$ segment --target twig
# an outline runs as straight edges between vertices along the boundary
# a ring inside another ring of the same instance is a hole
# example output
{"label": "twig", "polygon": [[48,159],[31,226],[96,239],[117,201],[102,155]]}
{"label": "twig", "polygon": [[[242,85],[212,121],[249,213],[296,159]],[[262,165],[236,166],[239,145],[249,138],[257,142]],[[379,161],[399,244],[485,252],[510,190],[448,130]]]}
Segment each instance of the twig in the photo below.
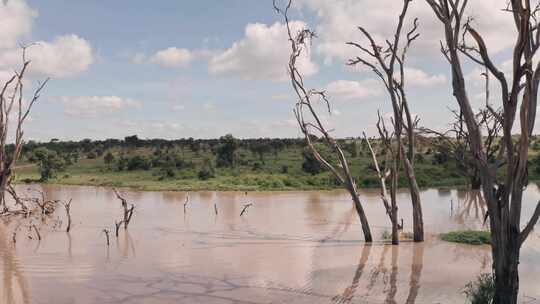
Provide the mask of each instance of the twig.
{"label": "twig", "polygon": [[108,229],[104,229],[102,230],[106,237],[107,246],[111,245],[110,244],[109,235],[109,231]]}
{"label": "twig", "polygon": [[68,220],[67,229],[66,227],[66,232],[70,232],[71,226],[72,219],[71,221],[70,207],[72,202],[72,199],[70,199],[68,203],[65,203],[63,204],[65,208]]}
{"label": "twig", "polygon": [[240,217],[244,215],[244,214],[251,205],[252,207],[252,203],[247,203],[249,204],[245,204],[240,214]]}

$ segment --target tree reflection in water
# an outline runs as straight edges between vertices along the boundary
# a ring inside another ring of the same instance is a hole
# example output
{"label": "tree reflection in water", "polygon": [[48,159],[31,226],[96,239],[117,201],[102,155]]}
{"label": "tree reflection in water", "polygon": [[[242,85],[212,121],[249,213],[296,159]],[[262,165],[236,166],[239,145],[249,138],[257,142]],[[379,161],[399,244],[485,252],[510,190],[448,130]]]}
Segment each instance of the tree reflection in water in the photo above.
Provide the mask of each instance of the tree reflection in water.
{"label": "tree reflection in water", "polygon": [[[369,273],[368,281],[365,295],[356,295],[361,284],[362,278],[368,271],[368,262],[373,248],[379,245],[364,245],[361,252],[360,259],[353,277],[351,284],[339,295],[332,298],[333,303],[352,303],[355,296],[365,298],[369,296],[370,291],[376,287],[377,282],[381,279],[384,285],[383,288],[386,295],[384,303],[396,303],[396,296],[398,292],[398,275],[399,271],[398,262],[400,246],[412,246],[412,256],[411,267],[408,286],[409,288],[407,297],[405,303],[410,304],[414,304],[418,296],[421,285],[420,283],[423,266],[424,252],[424,243],[412,243],[408,244],[403,244],[399,246],[389,245],[383,245],[382,251],[378,264],[374,266]],[[391,267],[390,272],[387,268],[385,263],[390,250],[391,252]]]}

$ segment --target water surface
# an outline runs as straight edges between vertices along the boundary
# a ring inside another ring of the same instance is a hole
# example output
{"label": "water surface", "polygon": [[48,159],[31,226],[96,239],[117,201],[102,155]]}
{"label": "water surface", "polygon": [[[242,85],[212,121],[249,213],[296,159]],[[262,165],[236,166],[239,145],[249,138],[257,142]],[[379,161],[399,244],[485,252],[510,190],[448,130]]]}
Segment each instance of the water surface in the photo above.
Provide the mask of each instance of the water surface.
{"label": "water surface", "polygon": [[[22,224],[16,236],[17,242],[13,244],[12,233],[17,225],[15,221],[0,221],[0,303],[292,303],[464,303],[463,287],[479,274],[490,270],[490,252],[488,246],[465,246],[440,241],[436,234],[457,229],[480,229],[486,209],[478,193],[453,190],[429,190],[422,192],[427,239],[425,243],[404,242],[399,246],[386,245],[380,238],[384,231],[391,230],[377,191],[362,192],[362,198],[374,234],[380,240],[372,245],[365,245],[357,217],[347,193],[341,191],[253,193],[235,192],[206,192],[190,193],[185,213],[186,192],[146,192],[122,191],[123,195],[137,207],[128,231],[121,230],[118,239],[114,235],[114,222],[122,217],[121,205],[111,189],[90,187],[36,186],[52,199],[72,200],[73,227],[69,234],[64,232],[65,222],[64,210],[60,207],[48,220]],[[540,297],[540,287],[537,282],[540,272],[540,233],[534,232],[523,248],[520,269],[522,302],[535,304]],[[411,230],[411,210],[407,193],[399,194],[400,215],[404,220],[406,230]],[[523,214],[530,214],[540,194],[535,185],[526,190]],[[42,232],[41,242],[27,227],[34,223]],[[111,231],[111,244],[107,247],[104,232],[105,227]],[[246,203],[252,203],[243,216],[239,215]],[[27,185],[18,189],[25,193]]]}

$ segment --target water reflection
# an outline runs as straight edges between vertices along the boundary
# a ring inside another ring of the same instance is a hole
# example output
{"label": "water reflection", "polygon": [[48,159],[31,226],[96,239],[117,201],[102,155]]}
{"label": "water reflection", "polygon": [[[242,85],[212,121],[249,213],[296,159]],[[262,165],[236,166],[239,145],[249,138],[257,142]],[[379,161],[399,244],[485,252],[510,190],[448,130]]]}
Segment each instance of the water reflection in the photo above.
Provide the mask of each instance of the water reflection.
{"label": "water reflection", "polygon": [[477,190],[468,191],[458,190],[458,199],[457,206],[452,206],[452,216],[460,223],[465,223],[469,219],[477,220],[475,222],[483,221],[485,217],[487,210],[487,206],[482,194],[481,191]]}
{"label": "water reflection", "polygon": [[[101,230],[107,228],[114,232],[114,221],[121,217],[122,210],[112,191],[106,188],[45,186],[43,192],[55,199],[73,198],[72,214],[74,227],[69,234],[57,227],[57,218],[63,219],[63,209],[47,220],[38,224],[43,235],[42,243],[29,238],[21,231],[15,248],[10,240],[15,223],[0,223],[0,278],[3,283],[1,303],[172,303],[384,303],[452,303],[464,301],[461,291],[465,284],[490,267],[490,248],[463,246],[440,241],[436,233],[482,225],[485,207],[480,195],[474,192],[429,190],[422,193],[425,204],[426,230],[432,233],[424,244],[404,242],[398,246],[387,245],[379,239],[374,245],[363,245],[361,227],[346,192],[302,192],[268,193],[216,192],[190,193],[190,204],[184,214],[183,209],[186,193],[168,192],[124,192],[125,197],[138,207],[128,231],[121,229],[118,239],[111,232],[111,246],[107,247]],[[377,192],[363,192],[362,199],[376,236],[390,227]],[[531,242],[522,250],[521,277],[523,282],[534,282],[540,262],[540,243]],[[404,192],[399,194],[400,212],[409,224],[410,205]],[[529,296],[539,296],[540,290],[536,285],[524,283],[522,292]],[[246,200],[254,204],[246,215],[238,216]],[[539,199],[538,189],[526,192],[526,200]],[[218,216],[214,211],[214,203],[218,206]],[[523,213],[530,212],[526,205]]]}
{"label": "water reflection", "polygon": [[2,259],[2,269],[3,273],[2,278],[3,286],[2,295],[3,303],[11,304],[20,303],[30,303],[30,296],[27,282],[22,272],[19,267],[19,263],[16,257],[15,247],[8,235],[7,226],[4,224],[0,224],[0,256]]}

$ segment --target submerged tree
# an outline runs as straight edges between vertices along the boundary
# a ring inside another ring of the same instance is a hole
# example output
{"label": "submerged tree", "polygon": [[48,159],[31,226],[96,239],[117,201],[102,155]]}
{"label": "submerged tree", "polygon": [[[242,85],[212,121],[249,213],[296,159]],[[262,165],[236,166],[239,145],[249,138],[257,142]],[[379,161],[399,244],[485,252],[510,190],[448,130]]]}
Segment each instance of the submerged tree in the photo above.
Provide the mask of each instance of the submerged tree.
{"label": "submerged tree", "polygon": [[422,208],[419,187],[416,179],[414,167],[415,147],[415,131],[418,120],[411,115],[406,93],[405,76],[405,63],[408,50],[413,42],[419,35],[417,31],[418,26],[417,19],[414,20],[412,28],[405,35],[403,28],[409,6],[411,0],[403,0],[403,7],[398,19],[393,38],[385,41],[385,46],[378,44],[371,33],[363,27],[357,27],[368,42],[367,46],[360,43],[352,42],[346,43],[359,49],[360,55],[348,61],[348,65],[362,65],[367,67],[375,73],[384,85],[391,102],[393,113],[392,118],[393,130],[389,145],[395,145],[396,149],[389,149],[393,161],[390,184],[390,196],[395,202],[399,176],[399,170],[402,164],[408,181],[413,209],[413,227],[414,241],[420,242],[424,240],[424,230]]}
{"label": "submerged tree", "polygon": [[[25,85],[24,78],[31,61],[26,59],[26,47],[22,47],[22,65],[10,78],[3,83],[0,89],[0,208],[0,212],[4,213],[8,211],[6,200],[6,192],[11,194],[17,202],[15,191],[10,191],[14,168],[20,157],[24,142],[23,137],[24,133],[23,128],[25,122],[28,117],[31,110],[40,97],[41,92],[47,83],[48,79],[43,82],[40,82],[30,98],[25,98]],[[9,132],[13,126],[15,132]],[[12,145],[7,143],[12,140]]]}
{"label": "submerged tree", "polygon": [[[531,7],[531,0],[510,0],[505,10],[510,14],[514,21],[517,35],[512,53],[512,75],[507,75],[498,68],[493,61],[482,36],[464,16],[467,6],[467,0],[426,0],[444,27],[445,39],[440,48],[451,68],[453,93],[459,105],[469,136],[469,147],[474,158],[474,164],[478,170],[489,215],[493,268],[495,279],[495,291],[493,303],[500,304],[512,304],[517,303],[519,285],[518,267],[521,247],[535,226],[540,216],[540,203],[538,203],[532,216],[523,229],[521,225],[521,215],[523,192],[528,182],[528,151],[535,122],[540,78],[540,63],[533,67],[534,58],[540,46],[540,33],[538,19],[540,15],[540,4]],[[467,89],[462,64],[463,55],[487,69],[500,85],[502,112],[498,118],[502,126],[502,135],[500,148],[497,159],[489,159],[479,123],[472,108]],[[519,133],[513,137],[512,132],[515,126]],[[466,38],[474,44],[467,44]],[[499,166],[502,161],[506,166]]]}
{"label": "submerged tree", "polygon": [[[282,15],[286,24],[291,50],[288,67],[288,71],[293,89],[297,96],[298,100],[295,107],[294,113],[307,143],[308,148],[321,165],[331,172],[340,184],[344,185],[350,194],[354,203],[355,208],[359,217],[366,242],[372,242],[373,240],[368,220],[363,208],[355,181],[349,168],[349,165],[344,152],[337,140],[331,135],[327,127],[323,122],[314,102],[321,101],[325,106],[329,114],[331,114],[330,103],[324,91],[306,88],[303,76],[297,65],[297,61],[304,53],[308,51],[309,44],[314,36],[314,34],[311,30],[304,28],[295,33],[292,32],[298,29],[292,29],[288,14],[290,8],[292,4],[292,0],[288,0],[286,7],[282,9],[278,7],[274,0],[274,7],[278,13]],[[337,164],[333,164],[329,159],[322,155],[320,150],[315,143],[318,143],[327,145],[337,159]]]}

